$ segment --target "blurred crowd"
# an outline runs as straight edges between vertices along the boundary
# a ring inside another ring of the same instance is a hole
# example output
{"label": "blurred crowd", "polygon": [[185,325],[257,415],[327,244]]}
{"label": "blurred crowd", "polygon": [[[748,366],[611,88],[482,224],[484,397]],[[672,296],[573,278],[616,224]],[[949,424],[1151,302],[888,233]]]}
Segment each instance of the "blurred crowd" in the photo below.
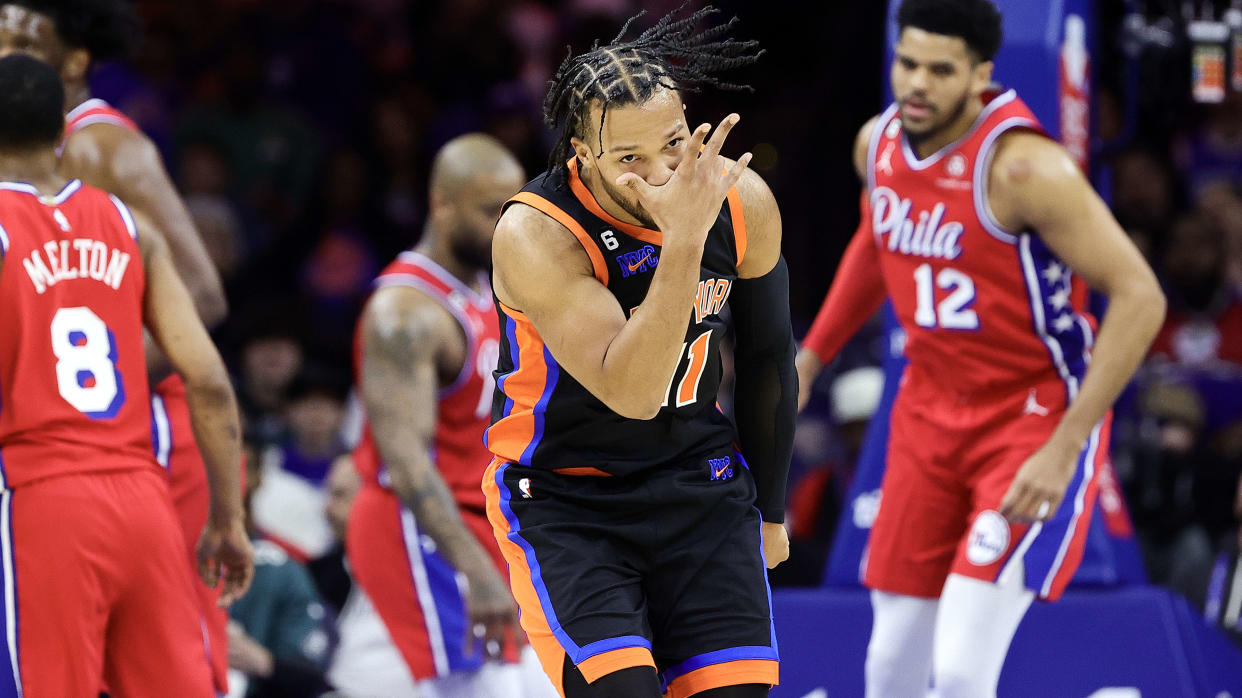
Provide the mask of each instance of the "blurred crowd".
{"label": "blurred crowd", "polygon": [[[131,116],[156,141],[225,282],[232,312],[215,336],[235,377],[250,449],[252,526],[271,545],[259,549],[256,589],[297,589],[298,603],[252,601],[235,610],[236,667],[260,680],[284,661],[306,682],[367,666],[330,667],[331,647],[358,648],[367,638],[340,636],[338,620],[349,615],[350,583],[341,555],[344,514],[357,483],[347,462],[357,419],[350,392],[353,326],[376,271],[421,234],[429,160],[442,143],[469,130],[491,133],[511,149],[532,175],[545,167],[550,135],[540,123],[546,81],[570,47],[609,37],[639,4],[657,18],[681,0],[462,0],[429,4],[397,0],[215,0],[197,3],[138,2],[146,38],[132,62],[103,64],[92,79],[93,91]],[[1117,217],[1159,274],[1170,302],[1170,314],[1144,369],[1118,406],[1114,458],[1153,581],[1173,585],[1201,604],[1216,557],[1237,546],[1242,464],[1242,100],[1236,92],[1223,104],[1142,115],[1137,128],[1121,125],[1116,95],[1104,94],[1098,122],[1105,142],[1097,179]],[[709,120],[734,107],[744,116],[739,133],[782,203],[793,284],[795,327],[807,326],[856,219],[857,185],[847,158],[853,133],[880,105],[881,2],[829,9],[833,23],[795,28],[740,1],[716,4],[743,17],[742,28],[772,48],[755,95],[704,96],[698,105]],[[811,491],[794,542],[824,552],[882,383],[877,366],[889,345],[876,322],[866,330],[824,376],[799,433],[792,496]],[[839,46],[876,70],[833,73],[830,56],[787,50],[825,27],[834,27]],[[833,101],[833,88],[852,97]]]}

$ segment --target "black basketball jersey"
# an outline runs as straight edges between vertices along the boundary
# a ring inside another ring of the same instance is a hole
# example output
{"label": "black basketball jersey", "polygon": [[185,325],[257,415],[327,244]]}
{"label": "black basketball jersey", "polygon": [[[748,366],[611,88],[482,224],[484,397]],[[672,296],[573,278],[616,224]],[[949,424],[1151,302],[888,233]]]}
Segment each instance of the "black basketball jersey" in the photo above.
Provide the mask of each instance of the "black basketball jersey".
{"label": "black basketball jersey", "polygon": [[[747,232],[737,189],[731,191],[706,239],[695,303],[687,311],[687,329],[680,362],[669,383],[663,408],[650,420],[628,419],[613,412],[559,365],[528,318],[498,301],[501,341],[491,425],[484,439],[490,451],[500,458],[536,468],[582,473],[599,472],[620,476],[671,461],[701,456],[729,449],[736,439],[733,425],[715,404],[722,375],[719,347],[728,327],[720,316],[737,277],[737,267],[745,253]],[[611,291],[628,317],[639,311],[661,257],[661,233],[620,221],[603,210],[578,176],[575,159],[570,160],[567,173],[539,176],[505,204],[519,202],[534,207],[566,226],[578,239],[591,260],[595,277]]]}

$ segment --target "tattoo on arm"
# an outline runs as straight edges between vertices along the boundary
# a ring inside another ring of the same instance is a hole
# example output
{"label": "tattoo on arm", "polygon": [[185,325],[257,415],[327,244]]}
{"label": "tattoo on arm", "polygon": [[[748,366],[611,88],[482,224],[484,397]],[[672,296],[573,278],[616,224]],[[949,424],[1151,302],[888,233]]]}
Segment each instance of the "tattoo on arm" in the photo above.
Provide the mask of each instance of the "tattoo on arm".
{"label": "tattoo on arm", "polygon": [[479,564],[489,564],[480,546],[461,519],[455,500],[430,457],[437,415],[438,385],[435,357],[438,336],[424,313],[387,312],[380,310],[368,318],[365,339],[362,382],[363,396],[373,435],[399,498],[454,566],[465,571]]}

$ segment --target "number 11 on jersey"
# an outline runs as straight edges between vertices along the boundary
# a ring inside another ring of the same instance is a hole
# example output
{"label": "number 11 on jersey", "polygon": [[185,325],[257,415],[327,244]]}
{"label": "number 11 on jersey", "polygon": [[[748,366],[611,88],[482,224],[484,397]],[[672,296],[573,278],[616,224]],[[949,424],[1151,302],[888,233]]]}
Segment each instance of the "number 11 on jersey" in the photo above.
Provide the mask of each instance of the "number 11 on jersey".
{"label": "number 11 on jersey", "polygon": [[676,394],[673,393],[673,383],[677,374],[676,370],[670,379],[665,398],[661,406],[665,407],[669,405],[671,400],[675,399],[675,407],[682,407],[694,403],[697,399],[698,389],[703,372],[706,367],[711,335],[713,330],[709,329],[701,334],[691,343],[683,343],[682,354],[687,356],[689,362],[681,380],[677,385]]}

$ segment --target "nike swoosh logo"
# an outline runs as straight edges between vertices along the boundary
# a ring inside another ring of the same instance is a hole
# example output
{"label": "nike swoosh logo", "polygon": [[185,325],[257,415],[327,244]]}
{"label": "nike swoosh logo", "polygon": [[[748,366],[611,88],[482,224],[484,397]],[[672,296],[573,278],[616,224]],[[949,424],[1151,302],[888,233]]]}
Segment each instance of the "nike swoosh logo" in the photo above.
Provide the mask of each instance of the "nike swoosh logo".
{"label": "nike swoosh logo", "polygon": [[714,471],[714,477],[720,477],[728,470],[729,466],[724,467]]}
{"label": "nike swoosh logo", "polygon": [[651,254],[649,251],[640,261],[634,264],[628,266],[629,272],[634,272],[646,262],[650,258]]}

